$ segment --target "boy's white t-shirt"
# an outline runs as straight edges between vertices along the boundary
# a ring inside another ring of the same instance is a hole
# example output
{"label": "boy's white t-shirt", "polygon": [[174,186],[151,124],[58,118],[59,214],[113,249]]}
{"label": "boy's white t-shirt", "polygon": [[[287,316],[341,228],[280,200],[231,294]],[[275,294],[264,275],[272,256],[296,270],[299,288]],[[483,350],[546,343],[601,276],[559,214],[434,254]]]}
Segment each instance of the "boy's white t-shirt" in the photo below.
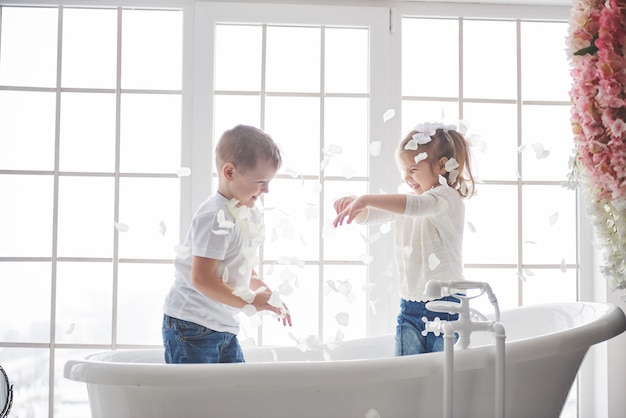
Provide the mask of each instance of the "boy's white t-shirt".
{"label": "boy's white t-shirt", "polygon": [[430,280],[454,281],[464,280],[462,254],[465,208],[463,200],[453,187],[439,186],[420,194],[407,194],[407,201],[404,214],[399,215],[369,207],[366,218],[360,223],[371,224],[394,221],[395,225],[395,250],[399,291],[402,298],[411,301],[424,301],[428,300],[424,293],[426,283]]}
{"label": "boy's white t-shirt", "polygon": [[204,295],[191,285],[191,268],[193,256],[198,256],[220,260],[218,272],[233,290],[242,287],[249,288],[252,270],[257,261],[257,253],[256,249],[263,238],[263,228],[258,210],[244,206],[239,207],[218,193],[202,203],[193,217],[183,248],[188,250],[188,254],[182,254],[181,250],[174,261],[175,271],[175,280],[166,297],[164,307],[164,313],[169,316],[195,323],[216,331],[236,334],[240,331],[238,315],[242,310],[216,301]]}

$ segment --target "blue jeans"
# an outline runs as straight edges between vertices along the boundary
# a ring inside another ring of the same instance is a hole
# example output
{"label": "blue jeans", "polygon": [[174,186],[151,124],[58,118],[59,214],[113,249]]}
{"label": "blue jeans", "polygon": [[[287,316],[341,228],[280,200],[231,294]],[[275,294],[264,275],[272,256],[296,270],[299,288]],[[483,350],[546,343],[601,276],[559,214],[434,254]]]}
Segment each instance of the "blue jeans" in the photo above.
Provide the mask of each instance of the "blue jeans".
{"label": "blue jeans", "polygon": [[[443,351],[444,345],[443,333],[436,337],[431,331],[425,336],[421,335],[425,328],[425,324],[421,318],[425,317],[432,322],[437,316],[442,320],[452,321],[458,319],[458,314],[452,314],[428,311],[425,306],[427,302],[421,302],[409,301],[402,299],[400,312],[397,318],[397,323],[395,341],[395,356],[402,356],[432,352]],[[447,301],[459,302],[458,298],[450,297],[445,297],[438,300]],[[455,335],[455,341],[459,336]]]}
{"label": "blue jeans", "polygon": [[164,315],[162,331],[165,353],[165,360],[167,364],[194,363],[243,363],[245,359],[236,335],[228,332],[218,332],[194,323]]}

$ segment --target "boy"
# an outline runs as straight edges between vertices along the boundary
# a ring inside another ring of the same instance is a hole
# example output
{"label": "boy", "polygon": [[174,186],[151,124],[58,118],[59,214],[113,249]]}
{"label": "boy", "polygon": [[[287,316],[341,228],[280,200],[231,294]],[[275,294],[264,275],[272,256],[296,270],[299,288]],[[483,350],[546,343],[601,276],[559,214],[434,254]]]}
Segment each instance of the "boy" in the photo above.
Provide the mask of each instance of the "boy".
{"label": "boy", "polygon": [[189,251],[188,256],[179,254],[175,260],[175,281],[165,300],[162,332],[167,363],[224,363],[245,361],[237,336],[239,329],[238,313],[242,310],[250,312],[265,310],[282,316],[283,324],[291,326],[291,318],[281,304],[271,299],[272,293],[262,280],[257,277],[253,267],[256,262],[256,249],[263,240],[264,229],[259,211],[255,207],[255,203],[268,188],[282,162],[280,151],[272,139],[261,130],[250,126],[238,125],[221,136],[216,148],[216,164],[219,181],[217,193],[201,204],[194,216],[183,247]]}

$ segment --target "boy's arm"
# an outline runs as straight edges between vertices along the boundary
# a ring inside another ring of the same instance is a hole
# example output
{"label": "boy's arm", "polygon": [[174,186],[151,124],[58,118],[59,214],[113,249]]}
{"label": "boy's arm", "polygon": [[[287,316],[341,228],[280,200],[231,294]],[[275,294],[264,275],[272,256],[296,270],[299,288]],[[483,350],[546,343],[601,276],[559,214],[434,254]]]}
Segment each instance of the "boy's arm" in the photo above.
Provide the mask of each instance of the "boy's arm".
{"label": "boy's arm", "polygon": [[[194,256],[192,262],[192,285],[198,290],[206,296],[221,303],[241,309],[248,304],[245,300],[233,294],[233,289],[225,283],[222,279],[216,272],[219,261],[215,259],[196,256]],[[262,292],[257,294],[255,298],[251,304],[258,310],[267,310],[280,314],[280,310],[268,304],[269,299],[271,295],[269,292]]]}

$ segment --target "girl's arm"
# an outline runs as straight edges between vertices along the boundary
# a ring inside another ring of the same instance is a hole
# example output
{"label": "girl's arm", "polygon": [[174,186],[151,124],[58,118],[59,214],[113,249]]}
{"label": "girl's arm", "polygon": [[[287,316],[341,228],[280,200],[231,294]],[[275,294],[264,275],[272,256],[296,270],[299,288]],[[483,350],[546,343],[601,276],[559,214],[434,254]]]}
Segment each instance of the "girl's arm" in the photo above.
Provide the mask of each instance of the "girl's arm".
{"label": "girl's arm", "polygon": [[363,195],[356,198],[338,214],[333,223],[335,227],[343,224],[344,220],[349,224],[357,218],[357,222],[364,217],[364,213],[368,207],[372,207],[378,209],[397,214],[404,214],[406,206],[406,195],[402,194],[397,194],[393,195]]}
{"label": "girl's arm", "polygon": [[[216,273],[219,260],[197,256],[194,256],[192,262],[192,270],[191,277],[193,286],[207,297],[224,304],[242,309],[247,304],[245,300],[233,294],[233,289],[225,283],[220,276]],[[251,304],[258,310],[265,310],[274,312],[280,315],[280,309],[272,306],[268,302],[272,292],[259,292]]]}

